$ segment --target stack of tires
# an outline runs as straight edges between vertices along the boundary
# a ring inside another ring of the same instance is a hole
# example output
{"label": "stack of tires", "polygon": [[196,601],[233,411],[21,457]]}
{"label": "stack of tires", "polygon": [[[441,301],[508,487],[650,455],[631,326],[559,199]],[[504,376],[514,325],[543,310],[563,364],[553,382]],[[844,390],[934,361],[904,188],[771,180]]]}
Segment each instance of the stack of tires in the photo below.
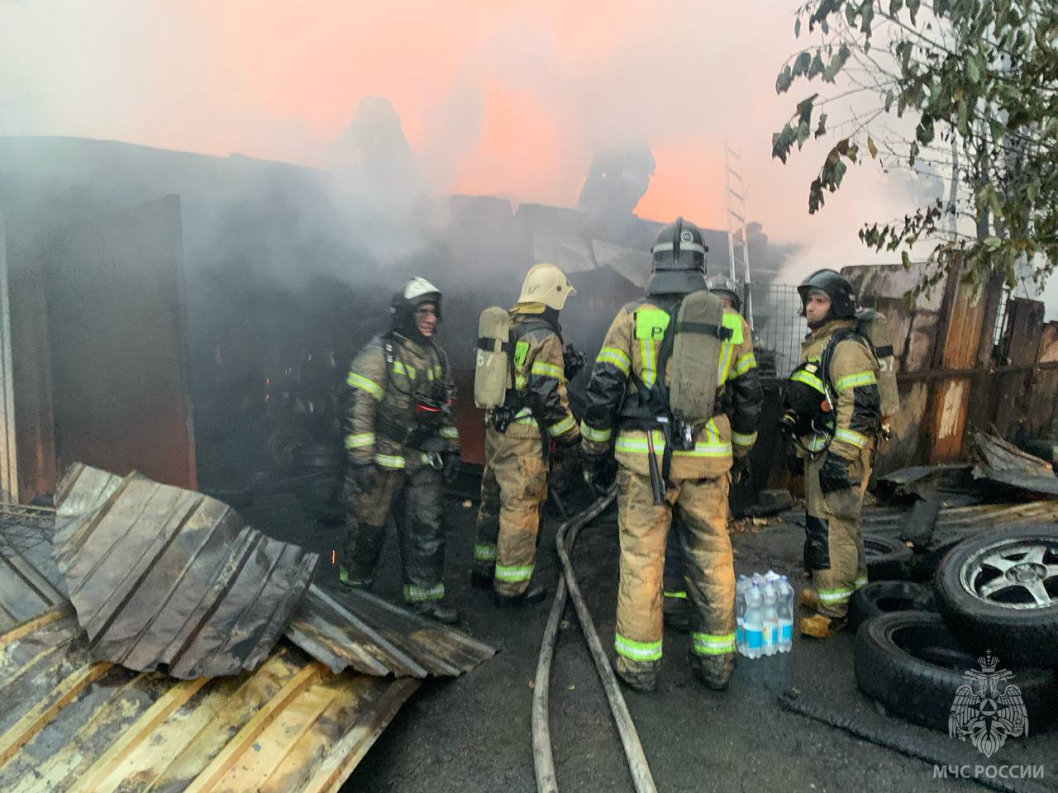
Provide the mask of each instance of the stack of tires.
{"label": "stack of tires", "polygon": [[967,702],[998,710],[999,716],[1021,710],[1036,733],[1054,721],[1058,712],[1058,526],[1043,525],[991,530],[955,544],[939,562],[931,587],[904,581],[883,581],[861,588],[850,604],[850,623],[858,626],[855,642],[854,667],[859,688],[892,712],[921,725],[949,732]]}

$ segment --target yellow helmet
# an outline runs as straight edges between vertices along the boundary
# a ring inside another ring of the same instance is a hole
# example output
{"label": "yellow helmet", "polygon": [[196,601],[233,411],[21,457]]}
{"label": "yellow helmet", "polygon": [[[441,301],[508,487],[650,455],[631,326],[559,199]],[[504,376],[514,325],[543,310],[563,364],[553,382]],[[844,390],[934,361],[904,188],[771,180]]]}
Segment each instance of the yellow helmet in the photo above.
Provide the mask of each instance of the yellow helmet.
{"label": "yellow helmet", "polygon": [[553,264],[541,263],[533,266],[529,271],[524,279],[518,303],[539,303],[556,310],[561,310],[569,296],[577,293],[561,270]]}

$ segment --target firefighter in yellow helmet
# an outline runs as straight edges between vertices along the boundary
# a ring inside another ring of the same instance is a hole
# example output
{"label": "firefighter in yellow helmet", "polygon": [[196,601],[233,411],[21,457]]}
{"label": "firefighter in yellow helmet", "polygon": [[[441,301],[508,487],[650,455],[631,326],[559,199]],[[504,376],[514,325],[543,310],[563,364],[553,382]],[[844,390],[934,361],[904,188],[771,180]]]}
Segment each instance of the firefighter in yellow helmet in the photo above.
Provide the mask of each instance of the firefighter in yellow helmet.
{"label": "firefighter in yellow helmet", "polygon": [[557,319],[568,298],[577,293],[559,268],[551,264],[537,264],[526,274],[517,303],[510,311],[510,342],[512,354],[512,381],[503,406],[489,411],[486,420],[486,455],[474,550],[472,582],[478,588],[494,588],[499,607],[535,602],[545,595],[542,589],[529,587],[534,569],[541,508],[547,497],[549,461],[553,452],[568,455],[580,441],[579,431],[568,404],[561,326]]}
{"label": "firefighter in yellow helmet", "polygon": [[805,476],[806,514],[805,568],[812,581],[812,588],[801,591],[801,603],[812,613],[798,623],[801,634],[826,639],[844,627],[851,594],[867,583],[867,567],[859,519],[863,498],[871,472],[874,446],[881,427],[881,402],[877,379],[879,365],[870,342],[856,330],[854,290],[848,281],[833,269],[814,272],[798,288],[810,332],[803,343],[801,361],[785,390],[785,410],[780,425],[791,437],[796,453],[791,466],[793,474]]}
{"label": "firefighter in yellow helmet", "polygon": [[[593,368],[582,427],[586,477],[597,492],[605,492],[616,475],[621,556],[615,644],[617,674],[626,684],[643,691],[655,690],[662,656],[662,583],[666,542],[674,512],[684,551],[686,595],[692,609],[690,659],[695,674],[708,688],[725,689],[735,664],[735,587],[732,549],[727,530],[729,473],[734,454],[745,458],[755,441],[762,400],[749,328],[737,313],[724,310],[719,300],[703,295],[706,248],[699,228],[680,219],[661,230],[652,249],[654,270],[643,298],[623,307],[611,325]],[[714,397],[711,418],[691,426],[679,420],[674,410],[676,386],[700,381],[696,391]],[[704,303],[718,322],[680,322],[681,305]],[[688,357],[679,358],[680,338],[687,338]],[[724,414],[725,398],[730,398],[733,419]]]}
{"label": "firefighter in yellow helmet", "polygon": [[385,540],[386,521],[392,511],[398,531],[402,565],[404,600],[413,611],[447,624],[458,621],[458,611],[444,605],[445,587],[442,579],[445,544],[441,478],[453,479],[459,466],[459,438],[449,410],[455,391],[446,354],[433,338],[442,315],[440,291],[423,278],[413,278],[393,297],[391,330],[371,340],[354,359],[347,379],[352,395],[347,413],[345,444],[349,461],[346,491],[349,495],[346,536],[339,575],[341,583],[352,588],[370,588]]}

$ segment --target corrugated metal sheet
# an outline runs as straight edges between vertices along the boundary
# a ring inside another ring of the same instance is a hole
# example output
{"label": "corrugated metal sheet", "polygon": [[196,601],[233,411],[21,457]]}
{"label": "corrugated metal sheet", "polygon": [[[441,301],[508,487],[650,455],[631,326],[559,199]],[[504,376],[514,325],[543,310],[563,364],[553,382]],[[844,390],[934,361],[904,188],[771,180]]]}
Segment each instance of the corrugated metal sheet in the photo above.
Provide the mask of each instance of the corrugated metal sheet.
{"label": "corrugated metal sheet", "polygon": [[457,676],[469,671],[495,654],[494,649],[464,634],[418,616],[364,592],[340,592],[332,596],[313,584],[286,633],[288,638],[336,672],[349,668],[372,675],[392,674],[398,677]]}
{"label": "corrugated metal sheet", "polygon": [[10,504],[0,504],[0,631],[4,631],[16,624],[33,618],[54,606],[66,602],[60,575],[50,556],[50,537],[55,517],[53,511]]}
{"label": "corrugated metal sheet", "polygon": [[[119,484],[98,509],[70,522],[56,533],[53,551],[80,622],[89,635],[92,657],[146,672],[168,663],[169,674],[182,679],[233,674],[256,668],[269,653],[293,615],[312,578],[319,557],[294,545],[273,540],[244,524],[237,514],[223,503],[194,492],[159,484],[133,473]],[[93,469],[83,468],[80,474],[92,479],[91,486],[70,482],[66,492],[81,495],[103,481]]]}
{"label": "corrugated metal sheet", "polygon": [[72,610],[59,608],[0,636],[0,694],[6,706],[0,713],[0,788],[6,793],[156,791],[307,793],[336,792],[393,716],[418,686],[420,681],[347,674],[335,675],[294,647],[280,645],[255,672],[219,679],[175,680],[159,672],[139,673],[108,663],[91,663],[86,642]]}

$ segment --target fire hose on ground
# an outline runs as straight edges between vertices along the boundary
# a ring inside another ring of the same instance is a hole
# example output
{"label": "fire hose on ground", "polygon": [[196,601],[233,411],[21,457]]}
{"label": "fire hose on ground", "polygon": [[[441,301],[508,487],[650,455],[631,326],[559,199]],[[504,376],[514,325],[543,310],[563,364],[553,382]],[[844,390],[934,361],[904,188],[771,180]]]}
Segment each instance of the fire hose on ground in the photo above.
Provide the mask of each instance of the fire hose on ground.
{"label": "fire hose on ground", "polygon": [[559,580],[543,638],[536,673],[532,711],[532,730],[535,776],[539,793],[558,793],[549,725],[549,690],[551,669],[559,626],[566,606],[567,596],[573,601],[584,638],[592,656],[606,695],[624,750],[633,782],[637,793],[656,793],[656,788],[635,727],[575,577],[569,555],[581,530],[605,510],[617,496],[614,488],[583,511],[565,521],[557,531],[556,546],[563,573]]}

